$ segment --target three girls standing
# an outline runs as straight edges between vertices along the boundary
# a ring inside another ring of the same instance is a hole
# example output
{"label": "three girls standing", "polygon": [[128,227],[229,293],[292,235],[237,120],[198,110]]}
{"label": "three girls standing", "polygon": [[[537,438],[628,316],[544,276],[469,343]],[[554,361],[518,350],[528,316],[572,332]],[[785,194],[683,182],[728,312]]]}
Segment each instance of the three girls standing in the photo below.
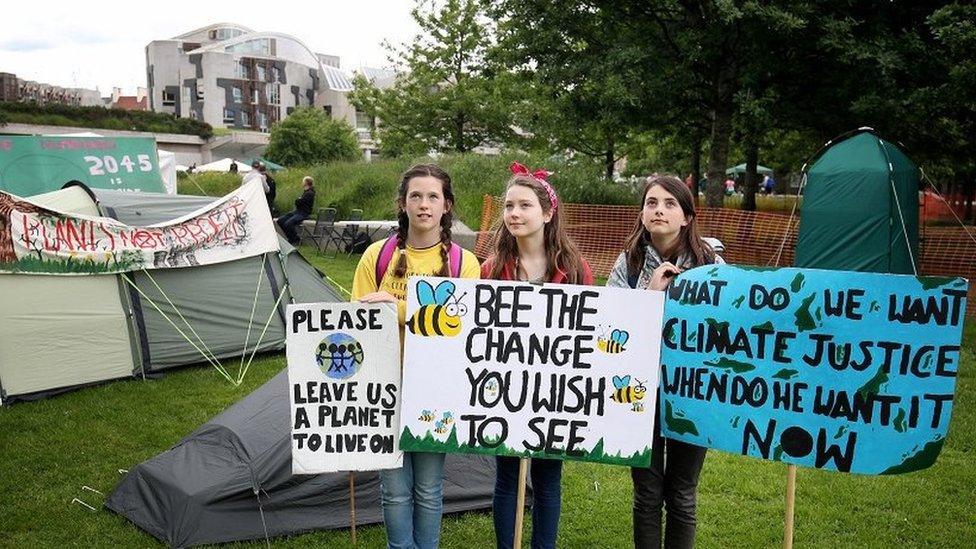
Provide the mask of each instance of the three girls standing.
{"label": "three girls standing", "polygon": [[[396,303],[401,333],[404,325],[407,276],[419,275],[479,277],[478,261],[471,252],[452,253],[451,230],[454,198],[449,175],[434,164],[413,166],[402,175],[397,200],[399,225],[393,257],[384,257],[392,242],[376,242],[366,250],[355,272],[352,298],[366,303]],[[498,229],[494,252],[479,272],[483,278],[551,283],[593,284],[591,269],[559,222],[560,202],[544,171],[531,172],[514,162],[505,195],[503,222]],[[607,286],[662,290],[683,270],[706,264],[724,262],[699,238],[692,194],[676,176],[651,176],[643,189],[640,216],[608,279]],[[662,539],[662,507],[667,510],[667,523],[663,538],[666,547],[693,547],[697,485],[706,449],[661,437],[659,422],[655,423],[651,468],[632,468],[634,491],[634,541],[636,548],[660,548]],[[381,493],[389,548],[425,548],[438,546],[441,519],[444,453],[405,452],[402,468],[381,472]],[[532,549],[555,547],[561,504],[561,460],[532,459],[531,472],[534,499]],[[493,503],[497,547],[512,548],[515,524],[519,458],[497,457],[497,472]],[[452,265],[451,257],[459,257],[461,265]]]}

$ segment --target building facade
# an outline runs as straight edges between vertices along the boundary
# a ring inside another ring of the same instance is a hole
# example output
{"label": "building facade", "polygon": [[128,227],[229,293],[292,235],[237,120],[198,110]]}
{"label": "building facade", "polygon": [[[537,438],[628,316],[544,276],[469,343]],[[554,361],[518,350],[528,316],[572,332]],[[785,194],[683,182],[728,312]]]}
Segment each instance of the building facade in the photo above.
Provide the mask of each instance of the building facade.
{"label": "building facade", "polygon": [[68,88],[32,81],[24,80],[11,73],[0,73],[0,101],[23,102],[34,102],[42,105],[51,104],[59,104],[73,106],[104,106],[98,89]]}
{"label": "building facade", "polygon": [[[357,120],[356,109],[349,103],[347,95],[353,88],[351,78],[339,68],[339,57],[316,53],[294,36],[273,32],[259,32],[233,23],[218,23],[166,40],[152,41],[146,48],[146,60],[149,106],[151,110],[204,121],[215,127],[267,132],[273,124],[300,107],[322,108],[334,118],[344,120],[355,129],[365,123]],[[372,132],[357,132],[364,150],[372,147]]]}

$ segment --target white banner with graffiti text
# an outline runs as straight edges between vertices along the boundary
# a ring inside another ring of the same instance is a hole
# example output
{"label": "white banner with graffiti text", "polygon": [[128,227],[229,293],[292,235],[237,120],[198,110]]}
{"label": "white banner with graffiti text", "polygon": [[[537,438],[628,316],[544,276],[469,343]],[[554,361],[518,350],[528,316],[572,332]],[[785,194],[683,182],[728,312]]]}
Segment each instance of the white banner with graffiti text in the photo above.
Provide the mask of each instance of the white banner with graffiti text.
{"label": "white banner with graffiti text", "polygon": [[61,213],[5,193],[0,193],[0,272],[57,275],[111,274],[144,269],[176,268],[219,263],[258,255],[280,249],[262,186],[257,182],[252,182],[192,213],[168,222],[142,227],[130,226],[109,218]]}

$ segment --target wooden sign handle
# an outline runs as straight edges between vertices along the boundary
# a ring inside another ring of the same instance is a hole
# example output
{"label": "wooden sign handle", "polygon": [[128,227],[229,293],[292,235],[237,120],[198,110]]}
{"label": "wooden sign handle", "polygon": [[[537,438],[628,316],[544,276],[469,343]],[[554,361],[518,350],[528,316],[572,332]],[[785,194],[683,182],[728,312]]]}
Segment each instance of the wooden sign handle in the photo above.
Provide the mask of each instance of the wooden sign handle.
{"label": "wooden sign handle", "polygon": [[521,458],[519,463],[518,487],[515,514],[515,523],[513,547],[517,549],[521,548],[525,495],[526,480],[528,463],[528,458]]}
{"label": "wooden sign handle", "polygon": [[783,544],[783,549],[792,549],[793,543],[794,519],[795,499],[796,465],[788,465],[787,476],[786,499],[785,524],[785,528]]}

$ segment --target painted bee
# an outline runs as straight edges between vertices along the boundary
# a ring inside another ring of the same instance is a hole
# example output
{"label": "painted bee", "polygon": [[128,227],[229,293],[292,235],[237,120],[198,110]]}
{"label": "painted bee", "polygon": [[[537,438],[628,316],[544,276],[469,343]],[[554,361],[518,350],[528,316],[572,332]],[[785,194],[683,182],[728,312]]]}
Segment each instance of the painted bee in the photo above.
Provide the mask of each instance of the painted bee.
{"label": "painted bee", "polygon": [[454,294],[456,289],[455,283],[447,280],[443,281],[434,289],[428,281],[420,280],[417,285],[418,300],[421,306],[411,318],[406,321],[406,325],[410,332],[422,336],[443,336],[452,337],[457,335],[461,329],[461,317],[467,313],[467,307],[460,301],[466,293],[457,298]]}
{"label": "painted bee", "polygon": [[441,420],[445,425],[449,425],[453,423],[454,419],[451,412],[449,411],[445,411]]}
{"label": "painted bee", "polygon": [[602,335],[598,338],[597,345],[600,350],[609,354],[614,354],[622,352],[626,350],[624,346],[629,338],[629,333],[623,330],[615,329],[611,331],[610,339],[606,338]]}
{"label": "painted bee", "polygon": [[435,432],[441,434],[446,433],[447,431],[447,425],[442,421],[437,421],[435,424]]}
{"label": "painted bee", "polygon": [[418,419],[424,422],[429,422],[433,421],[435,417],[434,412],[430,411],[431,410],[424,409]]}
{"label": "painted bee", "polygon": [[646,392],[646,388],[640,380],[636,380],[635,386],[630,386],[631,375],[627,375],[622,378],[618,376],[613,376],[613,383],[616,389],[611,396],[611,399],[619,403],[633,403],[643,399]]}
{"label": "painted bee", "polygon": [[498,392],[498,383],[494,380],[490,380],[486,383],[485,387],[487,394],[492,397],[497,396]]}

